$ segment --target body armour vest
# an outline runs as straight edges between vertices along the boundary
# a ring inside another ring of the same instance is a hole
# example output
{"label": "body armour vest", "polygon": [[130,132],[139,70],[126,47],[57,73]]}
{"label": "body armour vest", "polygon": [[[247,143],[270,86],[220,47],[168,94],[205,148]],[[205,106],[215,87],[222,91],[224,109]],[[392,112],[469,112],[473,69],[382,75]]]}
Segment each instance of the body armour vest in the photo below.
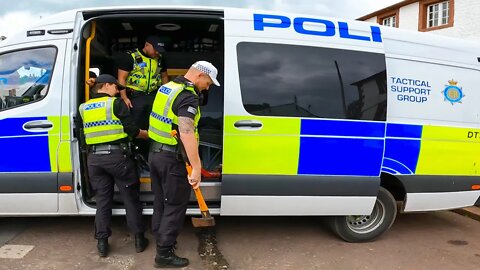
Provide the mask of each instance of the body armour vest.
{"label": "body armour vest", "polygon": [[[185,90],[191,92],[197,96],[193,86],[183,84],[172,81],[162,86],[161,86],[156,95],[149,121],[149,127],[148,134],[150,138],[160,143],[171,145],[176,145],[177,141],[172,137],[171,133],[173,124],[178,125],[178,117],[172,112],[172,106],[175,100],[180,93]],[[198,141],[198,132],[197,128],[200,117],[200,108],[197,108],[197,113],[195,116],[194,121],[195,135]]]}
{"label": "body armour vest", "polygon": [[92,99],[80,105],[79,109],[83,122],[85,139],[88,145],[104,143],[114,141],[128,137],[128,136],[124,131],[123,126],[119,118],[115,116],[114,111],[113,104],[116,98],[112,97],[102,97],[98,98]]}
{"label": "body armour vest", "polygon": [[150,93],[148,92],[156,91],[161,84],[161,68],[162,67],[158,66],[159,60],[145,57],[138,49],[130,53],[134,61],[134,65],[132,70],[131,70],[127,79],[127,87],[136,91],[145,92]]}

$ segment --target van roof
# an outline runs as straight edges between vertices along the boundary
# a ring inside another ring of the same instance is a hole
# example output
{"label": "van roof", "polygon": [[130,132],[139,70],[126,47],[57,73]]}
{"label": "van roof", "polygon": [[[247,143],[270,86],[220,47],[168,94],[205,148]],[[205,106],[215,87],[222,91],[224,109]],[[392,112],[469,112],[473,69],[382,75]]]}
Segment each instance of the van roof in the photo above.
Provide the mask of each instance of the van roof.
{"label": "van roof", "polygon": [[131,11],[174,10],[197,11],[221,12],[227,9],[223,7],[207,6],[189,6],[181,5],[183,6],[171,5],[136,5],[134,6],[114,6],[96,7],[72,9],[52,14],[47,16],[31,24],[25,28],[8,37],[0,43],[0,47],[2,47],[20,43],[26,38],[26,31],[52,28],[53,25],[55,29],[73,29],[76,16],[80,12],[84,13],[95,12],[104,12],[108,13],[118,11],[120,12],[125,11]]}
{"label": "van roof", "polygon": [[[44,40],[44,37],[26,37],[26,31],[30,30],[51,29],[74,29],[74,25],[76,17],[81,11],[88,20],[89,17],[101,15],[102,13],[109,14],[121,13],[126,11],[151,12],[156,10],[161,11],[194,11],[217,12],[240,11],[263,12],[260,10],[254,10],[241,8],[206,6],[149,5],[140,6],[116,6],[100,7],[82,8],[69,10],[50,15],[35,23],[15,35],[13,35],[0,43],[0,47],[4,47],[29,41],[40,40]],[[446,49],[473,52],[478,51],[478,42],[463,40],[460,43],[458,39],[432,34],[420,33],[402,29],[379,26],[382,30],[382,34],[385,40],[393,40],[404,41],[404,45],[408,43],[415,44],[421,44],[434,47],[441,47]],[[406,54],[402,47],[396,48],[386,48],[386,53],[394,54],[399,53]],[[282,14],[294,16],[302,14],[291,13],[287,11],[262,11],[266,12]],[[360,21],[349,20],[353,24],[371,24],[371,23]],[[49,36],[50,40],[60,38],[55,36]],[[325,19],[326,16],[319,16]],[[235,16],[234,12],[230,15]],[[71,33],[69,37],[73,37]]]}

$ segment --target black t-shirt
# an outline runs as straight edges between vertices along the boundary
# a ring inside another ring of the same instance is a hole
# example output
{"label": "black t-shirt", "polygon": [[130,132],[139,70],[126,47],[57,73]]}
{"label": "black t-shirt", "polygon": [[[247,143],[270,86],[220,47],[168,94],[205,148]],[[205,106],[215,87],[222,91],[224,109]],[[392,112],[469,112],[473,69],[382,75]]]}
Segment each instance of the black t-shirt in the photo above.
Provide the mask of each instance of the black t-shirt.
{"label": "black t-shirt", "polygon": [[[129,137],[134,138],[139,134],[140,130],[135,123],[133,119],[130,115],[130,111],[126,105],[121,98],[116,98],[113,104],[113,111],[115,116],[119,118],[124,128],[125,133],[127,133]],[[92,96],[92,98],[108,97],[110,95],[103,93],[97,93]],[[113,144],[127,141],[126,139],[122,139],[114,142],[109,142],[109,144]]]}
{"label": "black t-shirt", "polygon": [[[126,71],[130,72],[129,71],[133,70],[134,64],[134,60],[130,53],[127,52],[122,54],[117,57],[116,62],[117,68]],[[160,72],[165,72],[167,71],[167,67],[164,53],[161,54],[160,62],[159,60],[158,65],[161,69]],[[144,55],[142,50],[141,49],[137,50],[145,57],[149,58],[148,56]]]}
{"label": "black t-shirt", "polygon": [[[188,117],[194,119],[198,109],[199,104],[199,100],[198,96],[194,94],[187,90],[184,90],[179,94],[175,100],[172,105],[172,109],[173,113],[180,117]],[[182,76],[180,76],[176,78],[175,77],[174,82],[181,83],[187,83],[191,82]]]}

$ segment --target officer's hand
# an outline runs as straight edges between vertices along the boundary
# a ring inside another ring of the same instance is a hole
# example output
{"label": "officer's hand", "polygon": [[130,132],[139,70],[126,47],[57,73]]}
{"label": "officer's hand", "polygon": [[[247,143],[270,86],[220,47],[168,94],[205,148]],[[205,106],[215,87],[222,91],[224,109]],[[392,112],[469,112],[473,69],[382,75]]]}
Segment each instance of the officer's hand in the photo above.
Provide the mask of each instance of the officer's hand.
{"label": "officer's hand", "polygon": [[94,86],[96,80],[94,79],[96,78],[89,78],[86,82],[86,84],[90,86],[90,87]]}
{"label": "officer's hand", "polygon": [[149,138],[148,135],[148,131],[146,130],[140,130],[139,134],[136,137],[136,138],[143,139],[147,140]]}
{"label": "officer's hand", "polygon": [[197,189],[200,185],[201,179],[201,168],[197,169],[192,169],[192,171],[190,175],[188,177],[189,184],[191,185],[193,189]]}
{"label": "officer's hand", "polygon": [[131,99],[125,98],[123,98],[123,100],[127,106],[129,108],[133,108],[133,106],[130,100]]}

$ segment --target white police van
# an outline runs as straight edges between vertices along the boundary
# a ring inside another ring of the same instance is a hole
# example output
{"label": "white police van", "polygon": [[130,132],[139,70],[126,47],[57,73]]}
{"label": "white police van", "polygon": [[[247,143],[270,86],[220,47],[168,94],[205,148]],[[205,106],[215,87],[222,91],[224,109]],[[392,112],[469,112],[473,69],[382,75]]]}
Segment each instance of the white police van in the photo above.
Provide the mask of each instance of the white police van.
{"label": "white police van", "polygon": [[[373,239],[391,227],[397,212],[396,202],[402,202],[401,210],[407,212],[450,209],[480,204],[480,62],[480,46],[466,41],[378,26],[362,22],[276,12],[223,8],[183,7],[117,7],[66,11],[45,19],[23,32],[0,43],[0,216],[53,215],[94,215],[95,199],[89,191],[84,159],[85,151],[79,140],[78,105],[88,99],[85,83],[89,70],[116,74],[115,58],[117,54],[142,46],[145,36],[156,34],[165,39],[169,75],[181,75],[196,60],[208,60],[219,68],[221,87],[212,87],[200,123],[200,146],[204,169],[211,171],[222,169],[222,173],[206,173],[201,187],[214,215],[331,215],[334,230],[346,241],[360,242]],[[152,195],[147,174],[142,180],[142,198],[146,215],[152,213]],[[199,214],[193,198],[187,214]],[[114,214],[124,214],[123,206],[118,202]]]}

